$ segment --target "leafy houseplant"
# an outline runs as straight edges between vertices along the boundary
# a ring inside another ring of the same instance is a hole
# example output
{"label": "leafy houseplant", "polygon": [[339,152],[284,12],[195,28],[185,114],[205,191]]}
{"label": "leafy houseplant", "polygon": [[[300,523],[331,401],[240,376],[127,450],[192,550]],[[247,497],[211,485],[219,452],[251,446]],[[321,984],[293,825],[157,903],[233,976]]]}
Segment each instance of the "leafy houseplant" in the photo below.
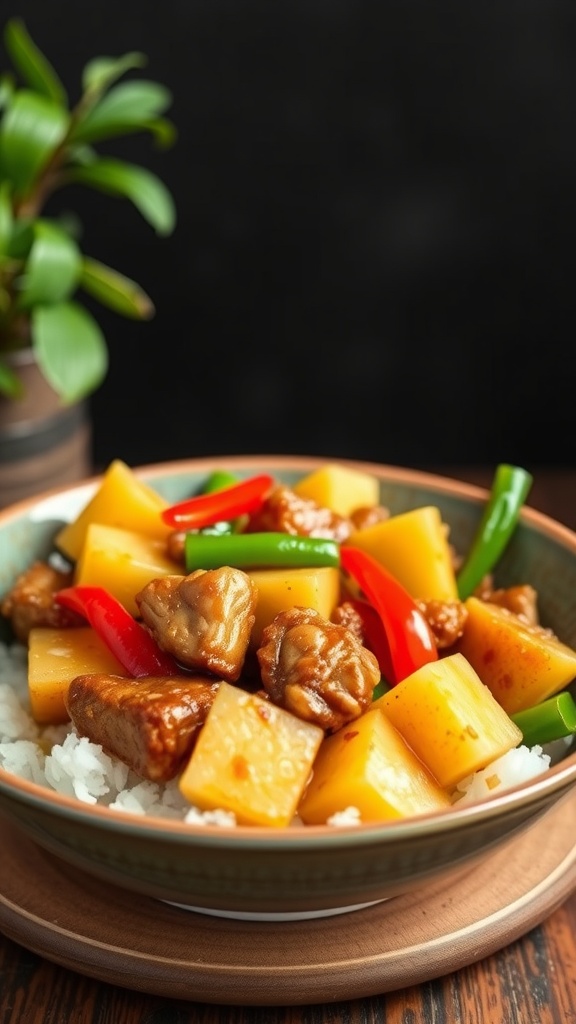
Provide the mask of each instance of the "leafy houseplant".
{"label": "leafy houseplant", "polygon": [[44,212],[52,195],[66,185],[84,185],[131,202],[158,235],[170,235],[175,223],[175,208],[171,193],[157,176],[142,167],[97,152],[94,145],[137,132],[148,132],[161,147],[173,143],[176,129],[164,116],[173,99],[163,85],[140,77],[121,78],[147,64],[144,54],[132,52],[118,58],[96,57],[83,69],[81,98],[72,106],[59,76],[32,40],[22,20],[14,18],[5,23],[4,35],[5,48],[23,84],[18,86],[11,72],[0,76],[0,400],[21,398],[23,385],[14,365],[14,355],[30,349],[42,375],[64,405],[80,402],[100,386],[108,370],[108,348],[102,332],[92,313],[76,298],[79,290],[123,316],[148,320],[155,311],[151,300],[139,285],[119,271],[83,253],[77,239],[78,220],[69,216],[50,217]]}

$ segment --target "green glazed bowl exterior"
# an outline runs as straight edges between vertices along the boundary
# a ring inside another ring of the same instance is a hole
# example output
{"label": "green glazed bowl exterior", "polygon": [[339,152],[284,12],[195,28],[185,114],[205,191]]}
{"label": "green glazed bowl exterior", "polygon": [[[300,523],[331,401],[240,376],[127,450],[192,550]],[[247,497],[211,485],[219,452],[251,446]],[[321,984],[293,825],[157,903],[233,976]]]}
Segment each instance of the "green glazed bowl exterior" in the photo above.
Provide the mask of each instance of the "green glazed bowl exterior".
{"label": "green glazed bowl exterior", "polygon": [[[354,827],[295,827],[279,831],[256,828],[225,829],[143,817],[78,802],[0,770],[0,812],[17,825],[40,846],[91,875],[141,894],[225,916],[287,918],[336,913],[415,889],[425,880],[468,869],[476,860],[540,818],[570,791],[576,781],[576,753],[570,753],[547,773],[482,804],[402,822]],[[496,581],[500,585],[528,581],[538,590],[541,621],[555,630],[566,643],[576,648],[576,533],[528,507],[499,566]],[[480,488],[423,472],[340,459],[341,464],[372,472],[381,482],[381,501],[394,513],[425,504],[437,505],[450,528],[450,539],[457,550],[466,551],[481,515],[488,494]],[[24,502],[0,513],[0,597],[7,591],[16,575],[34,559],[47,556],[56,530],[82,508],[97,484],[97,479]],[[141,467],[137,472],[173,503],[198,489],[214,468],[227,468],[242,477],[269,471],[288,485],[315,468],[337,460],[319,457],[226,456]]]}

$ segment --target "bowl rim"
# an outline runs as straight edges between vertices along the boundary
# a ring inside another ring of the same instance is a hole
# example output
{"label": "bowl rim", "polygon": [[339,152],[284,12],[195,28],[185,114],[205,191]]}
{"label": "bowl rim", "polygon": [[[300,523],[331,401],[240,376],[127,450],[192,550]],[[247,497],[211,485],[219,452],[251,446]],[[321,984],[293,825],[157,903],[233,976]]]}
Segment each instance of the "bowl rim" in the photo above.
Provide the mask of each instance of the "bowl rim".
{"label": "bowl rim", "polygon": [[[334,456],[277,454],[258,454],[205,456],[129,465],[134,473],[152,484],[168,474],[179,475],[209,473],[214,469],[225,469],[243,471],[270,471],[276,470],[309,472],[327,465],[338,465],[373,474],[392,483],[428,488],[450,497],[466,499],[482,506],[489,493],[489,488],[437,472],[394,464]],[[68,485],[48,489],[0,509],[0,527],[53,499],[78,494],[84,490],[88,493],[96,487],[104,475],[105,468]],[[537,527],[544,535],[555,537],[576,552],[576,531],[547,514],[531,506],[528,499],[521,511],[520,520]]]}
{"label": "bowl rim", "polygon": [[[169,838],[184,843],[193,840],[201,845],[234,845],[238,842],[244,847],[288,847],[306,842],[321,847],[331,847],[336,839],[343,845],[402,841],[421,835],[439,835],[497,817],[511,807],[518,808],[553,795],[576,784],[576,754],[575,750],[542,774],[508,789],[500,794],[461,808],[456,806],[406,819],[353,825],[297,825],[276,829],[264,826],[224,826],[191,823],[158,815],[140,815],[98,804],[89,804],[23,778],[0,767],[0,795],[44,811],[48,807],[62,817],[116,831],[133,832],[150,837]],[[489,492],[487,488],[433,472],[391,464],[321,455],[248,455],[206,456],[143,464],[131,467],[136,474],[152,484],[165,476],[208,473],[217,468],[241,471],[297,471],[303,473],[334,464],[373,474],[387,482],[433,489],[442,494],[483,505]],[[0,510],[0,527],[29,514],[56,497],[63,500],[84,490],[89,494],[101,481],[105,471],[100,471],[75,483],[46,490]],[[576,552],[576,532],[526,503],[521,512],[521,519]]]}
{"label": "bowl rim", "polygon": [[304,842],[312,847],[329,849],[337,839],[341,846],[375,844],[388,846],[422,837],[443,837],[456,829],[460,832],[467,827],[489,822],[511,809],[518,810],[572,788],[576,783],[576,750],[539,776],[510,788],[500,794],[461,808],[454,807],[405,819],[364,823],[352,826],[296,825],[277,829],[264,826],[241,826],[226,827],[210,824],[196,824],[166,817],[141,815],[97,804],[89,804],[13,774],[0,767],[0,811],[2,807],[2,796],[42,812],[55,812],[60,818],[97,827],[103,831],[141,835],[149,839],[169,839],[183,845],[189,844],[227,847],[238,845],[252,850],[299,847]]}

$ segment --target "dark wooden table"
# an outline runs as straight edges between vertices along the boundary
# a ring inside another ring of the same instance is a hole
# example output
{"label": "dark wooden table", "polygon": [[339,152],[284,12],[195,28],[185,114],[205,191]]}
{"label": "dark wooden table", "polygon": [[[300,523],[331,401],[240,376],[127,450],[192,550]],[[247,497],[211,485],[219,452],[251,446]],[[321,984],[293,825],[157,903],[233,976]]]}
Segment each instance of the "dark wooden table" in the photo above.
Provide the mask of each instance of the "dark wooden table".
{"label": "dark wooden table", "polygon": [[[185,1002],[143,994],[95,981],[50,963],[0,935],[0,1024],[193,1024],[326,1024],[342,1021],[348,1024],[569,1024],[576,1021],[576,892],[542,924],[499,952],[457,972],[415,987],[355,1001],[296,1007],[238,1007]],[[538,469],[529,503],[576,530],[576,470]],[[443,467],[445,474],[485,485],[489,483],[490,472],[478,467]]]}

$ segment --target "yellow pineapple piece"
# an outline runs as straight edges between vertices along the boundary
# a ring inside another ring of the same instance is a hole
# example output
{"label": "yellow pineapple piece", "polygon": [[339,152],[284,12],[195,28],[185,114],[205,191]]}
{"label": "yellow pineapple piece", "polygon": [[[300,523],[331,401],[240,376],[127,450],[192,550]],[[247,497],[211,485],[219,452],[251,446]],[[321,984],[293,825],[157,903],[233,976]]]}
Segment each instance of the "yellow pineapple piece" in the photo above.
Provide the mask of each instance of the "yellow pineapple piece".
{"label": "yellow pineapple piece", "polygon": [[447,529],[436,506],[424,506],[391,517],[378,523],[353,532],[348,542],[371,555],[385,566],[391,574],[397,578],[415,599],[455,601],[458,596],[456,580]]}
{"label": "yellow pineapple piece", "polygon": [[172,530],[161,520],[161,512],[169,503],[143,481],[121,460],[114,460],[107,469],[96,492],[76,519],[62,528],[55,538],[56,547],[71,560],[76,561],[80,556],[88,527],[93,522],[129,529],[159,540],[165,540]]}
{"label": "yellow pineapple piece", "polygon": [[135,616],[139,614],[134,595],[153,579],[167,575],[184,575],[182,567],[167,556],[165,543],[137,532],[92,522],[87,529],[83,548],[75,569],[74,583],[81,585],[101,586],[108,590]]}
{"label": "yellow pineapple piece", "polygon": [[101,673],[128,676],[127,672],[92,628],[87,626],[75,628],[51,628],[37,627],[30,630],[28,657],[28,686],[32,715],[37,722],[43,724],[59,724],[69,721],[69,716],[65,704],[65,699],[71,680],[80,674]]}
{"label": "yellow pineapple piece", "polygon": [[374,703],[386,716],[443,787],[452,788],[461,780],[517,746],[522,740],[522,733],[498,702],[462,654],[456,653],[422,667],[393,687]]}
{"label": "yellow pineapple piece", "polygon": [[410,749],[400,734],[379,709],[373,708],[324,740],[314,763],[312,779],[298,807],[298,813],[304,822],[309,825],[325,823],[329,817],[350,807],[359,809],[362,822],[399,819],[444,809],[452,805],[449,797]]}
{"label": "yellow pineapple piece", "polygon": [[378,479],[371,474],[339,464],[328,464],[301,478],[292,489],[301,497],[315,501],[317,505],[328,508],[341,515],[347,517],[356,509],[363,507],[372,507],[379,504],[380,488]]}
{"label": "yellow pineapple piece", "polygon": [[332,567],[319,567],[315,568],[284,568],[247,571],[258,590],[258,600],[255,612],[255,622],[251,636],[251,647],[259,646],[263,629],[281,612],[297,606],[313,609],[326,619],[330,618],[340,598],[340,580],[339,569]]}
{"label": "yellow pineapple piece", "polygon": [[189,761],[180,778],[179,787],[185,799],[204,810],[220,808],[234,813],[239,824],[275,827],[287,826],[292,821],[298,801],[309,777],[313,761],[324,735],[323,730],[317,726],[303,721],[265,699],[222,681]]}
{"label": "yellow pineapple piece", "polygon": [[458,649],[467,659],[504,709],[511,715],[535,705],[559,692],[576,677],[576,651],[539,627],[530,626],[506,609],[471,596],[465,603],[468,614],[463,636],[458,643]]}

